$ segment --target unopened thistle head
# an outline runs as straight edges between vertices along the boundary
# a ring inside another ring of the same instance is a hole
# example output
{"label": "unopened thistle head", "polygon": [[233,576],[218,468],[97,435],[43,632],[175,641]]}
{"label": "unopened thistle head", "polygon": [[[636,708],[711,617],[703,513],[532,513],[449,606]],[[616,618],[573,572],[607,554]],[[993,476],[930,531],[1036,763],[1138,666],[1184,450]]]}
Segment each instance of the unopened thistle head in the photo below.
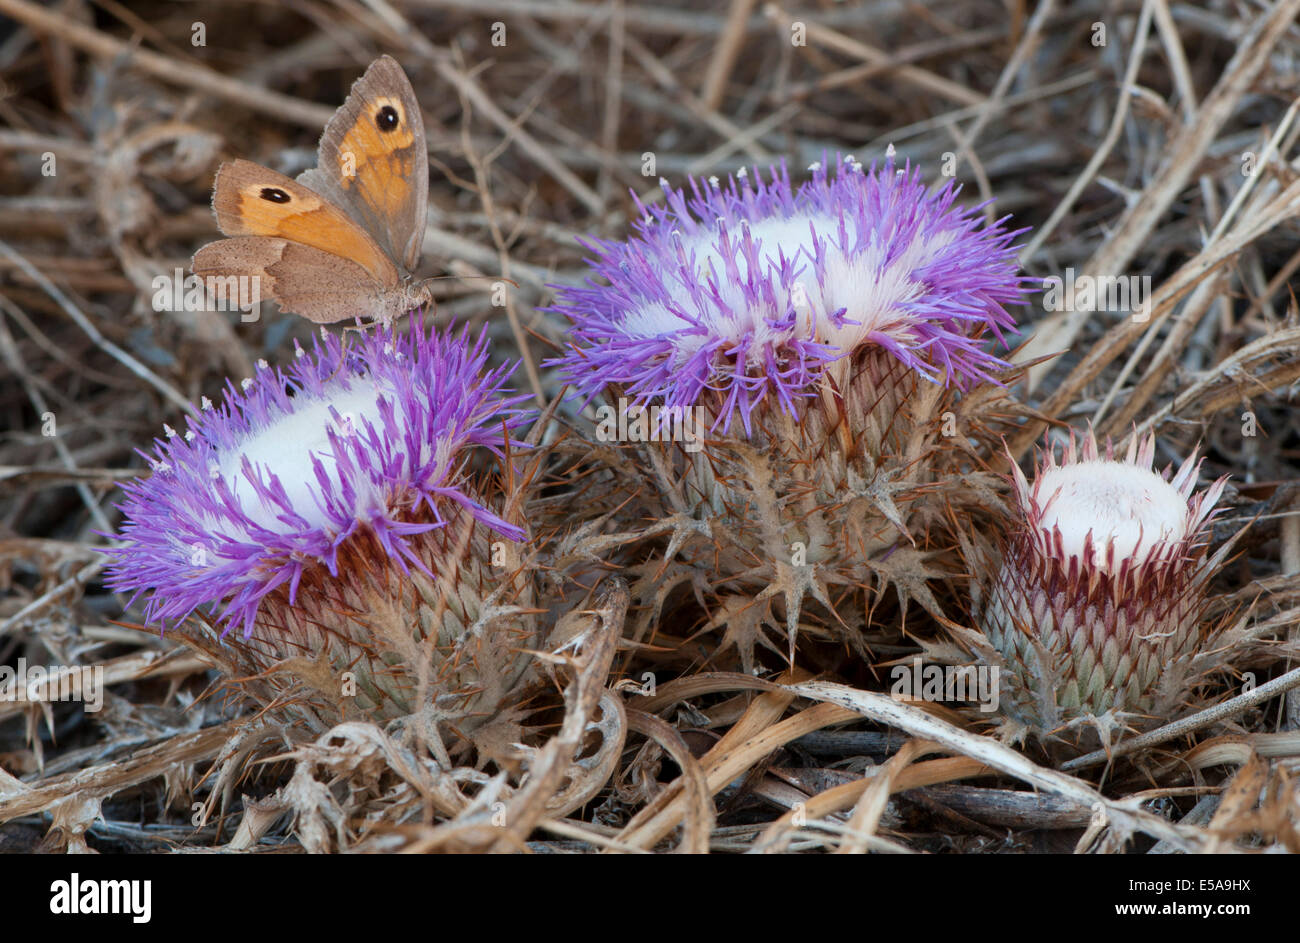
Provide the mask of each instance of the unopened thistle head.
{"label": "unopened thistle head", "polygon": [[1077,447],[1073,435],[1059,465],[1048,449],[1032,483],[1015,467],[1016,514],[979,625],[1002,659],[1012,718],[1042,736],[1091,718],[1107,717],[1129,726],[1141,726],[1146,718],[1165,717],[1185,700],[1195,679],[1191,663],[1207,640],[1203,618],[1206,586],[1222,557],[1208,558],[1209,521],[1227,483],[1222,478],[1200,493],[1194,490],[1200,463],[1191,455],[1171,477],[1153,471],[1154,436],[1132,441],[1124,458],[1116,460],[1109,444],[1103,457],[1091,432]]}
{"label": "unopened thistle head", "polygon": [[[1024,298],[1009,230],[958,204],[952,182],[931,192],[915,170],[896,168],[892,160],[867,170],[850,157],[812,166],[810,179],[796,188],[786,170],[690,183],[689,193],[664,185],[664,205],[641,206],[642,218],[628,241],[591,244],[595,280],[559,290],[557,309],[573,321],[571,348],[559,362],[564,376],[588,402],[604,395],[597,436],[651,443],[638,446],[670,512],[708,521],[713,546],[703,546],[697,560],[717,584],[784,595],[791,634],[804,590],[824,598],[823,584],[875,581],[862,564],[902,542],[911,545],[909,502],[934,473],[928,461],[952,393],[990,380],[1007,365],[988,347],[1001,330],[1014,325],[1005,307]],[[616,421],[609,411],[653,416],[650,422]]]}
{"label": "unopened thistle head", "polygon": [[[503,391],[509,369],[487,370],[485,338],[429,336],[415,323],[407,333],[384,327],[346,345],[328,335],[310,352],[298,347],[294,364],[285,371],[260,364],[255,377],[227,390],[224,405],[208,402],[183,436],[171,429],[148,456],[152,475],[126,485],[119,545],[110,551],[109,586],[145,598],[145,619],[206,652],[261,703],[284,702],[317,727],[354,711],[387,718],[415,709],[416,688],[422,681],[451,716],[483,690],[495,695],[518,670],[518,651],[488,631],[466,634],[488,611],[487,600],[516,604],[528,589],[508,564],[527,531],[496,478],[470,471],[477,452],[505,453],[525,415]],[[526,629],[505,619],[501,632],[527,635]],[[504,645],[499,651],[481,652],[486,639]]]}

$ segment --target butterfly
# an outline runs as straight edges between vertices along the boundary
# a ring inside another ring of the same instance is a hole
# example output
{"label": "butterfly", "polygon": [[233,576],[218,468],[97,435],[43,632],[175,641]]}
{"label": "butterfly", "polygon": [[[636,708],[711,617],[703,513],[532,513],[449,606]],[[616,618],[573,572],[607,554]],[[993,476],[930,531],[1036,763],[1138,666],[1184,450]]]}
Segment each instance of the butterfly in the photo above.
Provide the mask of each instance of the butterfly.
{"label": "butterfly", "polygon": [[284,309],[321,324],[362,317],[386,322],[432,300],[429,282],[411,276],[420,259],[427,211],[428,163],[422,117],[411,84],[397,61],[384,55],[372,63],[326,126],[319,144],[317,166],[292,179],[246,159],[223,163],[216,175],[212,205],[219,230],[228,237],[203,246],[192,258],[192,272],[200,277],[255,276],[263,296],[269,295]]}

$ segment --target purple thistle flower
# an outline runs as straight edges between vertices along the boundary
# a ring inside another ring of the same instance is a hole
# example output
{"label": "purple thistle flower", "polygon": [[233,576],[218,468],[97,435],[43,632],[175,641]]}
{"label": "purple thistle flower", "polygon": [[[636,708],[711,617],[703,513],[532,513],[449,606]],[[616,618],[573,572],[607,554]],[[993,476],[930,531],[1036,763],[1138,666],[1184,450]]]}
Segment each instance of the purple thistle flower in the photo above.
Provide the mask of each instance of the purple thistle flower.
{"label": "purple thistle flower", "polygon": [[955,205],[958,189],[950,182],[934,193],[928,192],[916,169],[895,169],[891,158],[866,172],[852,157],[839,157],[832,172],[816,164],[810,180],[795,190],[784,166],[772,169],[770,179],[691,180],[690,194],[665,186],[666,206],[639,206],[644,215],[630,240],[584,243],[594,254],[593,269],[608,285],[589,279],[584,287],[559,286],[555,310],[571,318],[575,345],[559,360],[563,375],[588,402],[614,384],[638,406],[690,407],[708,390],[723,398],[716,422],[726,431],[737,410],[748,434],[753,410],[769,394],[793,416],[797,399],[812,396],[814,381],[853,351],[872,345],[929,379],[966,388],[1008,365],[983,347],[982,330],[1015,327],[1004,306],[1022,301],[1025,293],[1011,243],[1017,235],[998,222],[984,227],[976,210]]}
{"label": "purple thistle flower", "polygon": [[147,596],[145,621],[167,627],[205,606],[225,631],[239,624],[249,638],[262,598],[287,583],[291,606],[306,569],[321,566],[337,579],[339,551],[351,537],[365,533],[405,572],[409,564],[428,570],[409,545],[411,538],[445,525],[444,513],[457,506],[469,512],[476,521],[513,540],[524,533],[477,502],[463,486],[467,451],[481,445],[500,455],[504,446],[520,447],[509,435],[528,418],[518,396],[503,396],[512,366],[487,371],[486,334],[471,343],[466,330],[456,337],[429,336],[415,321],[408,333],[380,327],[347,346],[328,334],[309,352],[297,346],[295,363],[285,371],[259,362],[256,376],[238,388],[228,382],[224,404],[215,407],[205,396],[201,413],[183,437],[169,427],[151,454],[141,453],[154,469],[151,477],[124,484],[122,545],[112,548],[107,583],[114,590]]}

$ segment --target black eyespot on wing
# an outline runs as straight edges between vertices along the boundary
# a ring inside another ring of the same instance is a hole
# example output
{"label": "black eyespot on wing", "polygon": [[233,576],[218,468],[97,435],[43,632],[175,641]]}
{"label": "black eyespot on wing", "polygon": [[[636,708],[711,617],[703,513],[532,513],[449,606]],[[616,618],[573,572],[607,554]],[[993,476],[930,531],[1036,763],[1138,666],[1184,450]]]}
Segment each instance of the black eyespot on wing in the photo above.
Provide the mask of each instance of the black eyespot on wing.
{"label": "black eyespot on wing", "polygon": [[393,131],[397,129],[401,123],[399,114],[393,106],[389,105],[385,105],[375,113],[374,119],[376,126],[380,131],[385,133]]}
{"label": "black eyespot on wing", "polygon": [[283,204],[289,203],[291,199],[290,195],[283,189],[272,187],[263,187],[259,195],[261,199],[274,203]]}

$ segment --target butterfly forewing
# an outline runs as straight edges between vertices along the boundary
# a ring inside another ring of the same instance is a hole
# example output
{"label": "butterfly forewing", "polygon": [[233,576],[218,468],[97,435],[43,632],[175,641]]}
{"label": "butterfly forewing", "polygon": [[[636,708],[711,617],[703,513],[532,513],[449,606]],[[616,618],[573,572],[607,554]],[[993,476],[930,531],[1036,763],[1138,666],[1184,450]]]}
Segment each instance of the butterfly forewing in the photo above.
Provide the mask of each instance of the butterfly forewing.
{"label": "butterfly forewing", "polygon": [[299,181],[334,201],[358,223],[375,236],[381,247],[410,273],[419,262],[426,220],[428,181],[427,152],[421,113],[409,80],[396,61],[386,55],[375,61],[353,87],[347,99],[325,128],[318,151],[318,167],[299,176]]}

